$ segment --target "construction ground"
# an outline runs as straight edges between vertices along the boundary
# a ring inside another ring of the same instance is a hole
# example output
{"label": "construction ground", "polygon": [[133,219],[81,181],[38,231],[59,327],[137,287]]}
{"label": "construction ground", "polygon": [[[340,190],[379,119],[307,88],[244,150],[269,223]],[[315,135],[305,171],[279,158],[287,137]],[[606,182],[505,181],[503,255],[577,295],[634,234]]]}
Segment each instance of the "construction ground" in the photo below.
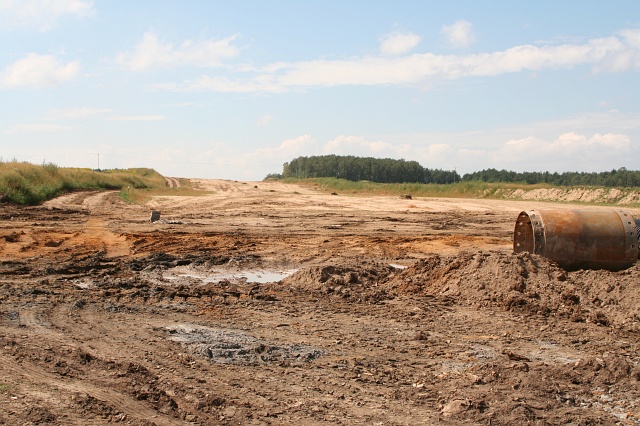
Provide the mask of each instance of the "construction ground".
{"label": "construction ground", "polygon": [[[193,184],[211,192],[199,197],[158,197],[144,205],[127,204],[114,192],[82,192],[66,195],[32,208],[0,204],[0,424],[141,425],[389,425],[640,424],[640,266],[617,272],[586,270],[567,272],[545,258],[512,251],[514,223],[520,211],[540,208],[573,209],[575,204],[526,201],[335,195],[313,188],[282,183],[198,180]],[[149,222],[151,210],[161,212],[160,220]],[[640,209],[625,209],[638,216]]]}

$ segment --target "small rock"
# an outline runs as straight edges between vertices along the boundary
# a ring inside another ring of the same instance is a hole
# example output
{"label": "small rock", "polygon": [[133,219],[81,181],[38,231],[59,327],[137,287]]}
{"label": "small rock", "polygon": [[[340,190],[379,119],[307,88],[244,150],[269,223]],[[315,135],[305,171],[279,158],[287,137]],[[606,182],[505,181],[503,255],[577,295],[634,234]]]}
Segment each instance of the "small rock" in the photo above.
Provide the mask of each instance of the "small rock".
{"label": "small rock", "polygon": [[413,340],[428,340],[429,338],[429,334],[423,331],[419,331],[414,335]]}
{"label": "small rock", "polygon": [[469,402],[466,400],[462,400],[458,399],[450,402],[443,407],[442,412],[443,416],[447,417],[459,414],[464,412],[469,409]]}
{"label": "small rock", "polygon": [[506,351],[501,352],[511,360],[518,361],[523,361],[530,362],[530,359],[522,355],[514,353],[514,352],[504,350]]}
{"label": "small rock", "polygon": [[230,418],[234,417],[237,411],[236,407],[232,406],[229,406],[223,410],[223,414],[226,418]]}

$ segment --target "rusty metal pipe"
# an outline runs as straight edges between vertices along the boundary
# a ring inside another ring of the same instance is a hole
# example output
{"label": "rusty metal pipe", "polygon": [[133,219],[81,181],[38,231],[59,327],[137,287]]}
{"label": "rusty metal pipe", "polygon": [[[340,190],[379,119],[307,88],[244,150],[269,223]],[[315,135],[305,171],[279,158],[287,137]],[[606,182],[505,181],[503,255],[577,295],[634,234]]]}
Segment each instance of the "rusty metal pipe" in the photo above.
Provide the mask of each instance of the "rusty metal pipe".
{"label": "rusty metal pipe", "polygon": [[515,253],[528,252],[546,257],[554,261],[566,270],[589,269],[605,269],[615,271],[628,268],[634,264],[638,258],[638,232],[636,228],[636,220],[629,214],[623,211],[575,210],[532,210],[521,212],[516,221],[513,246]]}

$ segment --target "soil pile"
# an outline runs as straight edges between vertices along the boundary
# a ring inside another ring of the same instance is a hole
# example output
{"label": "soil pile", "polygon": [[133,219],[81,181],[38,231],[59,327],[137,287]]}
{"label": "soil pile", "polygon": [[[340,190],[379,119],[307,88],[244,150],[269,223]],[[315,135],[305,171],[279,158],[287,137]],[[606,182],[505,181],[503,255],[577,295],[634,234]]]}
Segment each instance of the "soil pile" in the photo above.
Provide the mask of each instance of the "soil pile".
{"label": "soil pile", "polygon": [[312,294],[329,296],[339,298],[356,303],[375,303],[393,298],[392,294],[381,284],[399,271],[391,265],[377,262],[369,262],[365,261],[353,263],[333,263],[329,265],[310,267],[295,273],[281,281],[282,285],[295,291],[303,290]]}
{"label": "soil pile", "polygon": [[417,294],[453,298],[455,303],[481,307],[500,307],[506,310],[534,314],[559,316],[568,318],[575,322],[590,322],[624,328],[634,332],[640,329],[640,299],[639,290],[640,269],[637,265],[629,269],[617,272],[585,270],[567,272],[548,259],[527,253],[512,254],[492,251],[482,251],[473,253],[464,253],[454,256],[433,255],[408,268],[386,282],[389,291],[398,294]]}
{"label": "soil pile", "polygon": [[635,190],[612,188],[538,188],[529,190],[522,189],[510,190],[501,190],[500,195],[506,198],[516,198],[524,200],[576,202],[591,203],[599,203],[621,205],[629,205],[638,203],[640,199],[640,192]]}

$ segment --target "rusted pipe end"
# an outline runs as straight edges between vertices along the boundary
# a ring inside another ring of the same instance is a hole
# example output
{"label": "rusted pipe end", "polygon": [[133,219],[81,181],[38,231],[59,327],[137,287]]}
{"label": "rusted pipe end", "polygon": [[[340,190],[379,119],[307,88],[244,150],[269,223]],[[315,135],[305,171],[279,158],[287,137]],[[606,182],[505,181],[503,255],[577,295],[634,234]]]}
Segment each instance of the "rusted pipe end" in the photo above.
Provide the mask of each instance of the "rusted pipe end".
{"label": "rusted pipe end", "polygon": [[515,253],[526,252],[540,255],[555,261],[562,267],[569,270],[584,269],[606,269],[614,271],[628,268],[634,264],[638,257],[638,231],[640,222],[624,211],[578,210],[532,210],[520,212],[515,225],[513,247]]}
{"label": "rusted pipe end", "polygon": [[545,242],[544,233],[544,224],[540,215],[534,210],[521,212],[517,219],[514,234],[514,243],[513,245],[515,253],[526,252],[543,255]]}

